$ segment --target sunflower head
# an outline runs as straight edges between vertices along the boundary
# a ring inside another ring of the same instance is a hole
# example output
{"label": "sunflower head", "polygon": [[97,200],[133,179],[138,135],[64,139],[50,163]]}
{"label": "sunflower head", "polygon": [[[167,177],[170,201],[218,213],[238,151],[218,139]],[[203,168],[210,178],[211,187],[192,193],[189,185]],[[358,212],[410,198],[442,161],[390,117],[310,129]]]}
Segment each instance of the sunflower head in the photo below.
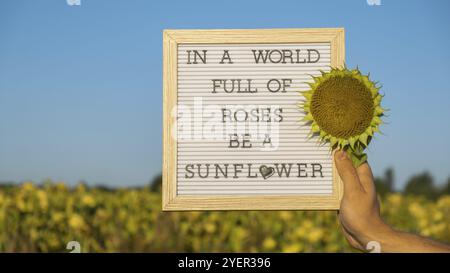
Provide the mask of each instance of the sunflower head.
{"label": "sunflower head", "polygon": [[371,81],[367,75],[362,75],[358,69],[350,70],[346,68],[334,68],[329,72],[322,72],[321,76],[313,77],[313,82],[309,84],[310,89],[302,93],[305,99],[300,107],[305,113],[303,120],[310,124],[312,135],[318,135],[321,142],[329,142],[332,149],[342,149],[347,151],[355,166],[358,166],[367,160],[367,155],[363,152],[370,142],[375,132],[379,132],[379,126],[382,122],[381,118],[385,111],[380,105],[383,96],[379,93],[380,87],[375,83]]}

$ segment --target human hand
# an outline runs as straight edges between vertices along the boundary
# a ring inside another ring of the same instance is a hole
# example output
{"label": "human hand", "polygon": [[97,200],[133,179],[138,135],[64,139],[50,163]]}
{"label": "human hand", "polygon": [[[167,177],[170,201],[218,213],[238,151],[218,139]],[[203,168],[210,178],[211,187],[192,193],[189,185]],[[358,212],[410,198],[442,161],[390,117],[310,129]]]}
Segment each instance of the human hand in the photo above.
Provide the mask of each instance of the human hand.
{"label": "human hand", "polygon": [[368,163],[364,163],[357,168],[354,167],[351,160],[344,151],[338,150],[334,154],[335,164],[344,186],[344,192],[339,213],[339,218],[344,235],[350,245],[363,251],[367,250],[366,246],[368,242],[379,239],[383,234],[387,234],[392,232],[391,228],[382,221],[380,214],[380,208],[376,192],[373,175],[370,167]]}
{"label": "human hand", "polygon": [[380,206],[378,201],[372,172],[368,163],[364,163],[357,168],[353,166],[352,162],[345,152],[341,151],[336,151],[334,156],[335,164],[344,186],[344,192],[339,213],[339,218],[342,228],[345,237],[351,246],[364,251],[370,250],[368,243],[374,240],[379,246],[379,250],[383,252],[450,252],[450,245],[432,240],[415,234],[404,232],[394,230],[382,220],[380,213]]}

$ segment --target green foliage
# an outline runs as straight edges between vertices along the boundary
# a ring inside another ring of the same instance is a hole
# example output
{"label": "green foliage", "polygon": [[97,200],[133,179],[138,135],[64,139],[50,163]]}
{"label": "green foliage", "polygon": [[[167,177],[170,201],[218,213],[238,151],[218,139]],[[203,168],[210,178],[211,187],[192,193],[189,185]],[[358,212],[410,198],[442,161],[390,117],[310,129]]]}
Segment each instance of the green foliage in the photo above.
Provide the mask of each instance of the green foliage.
{"label": "green foliage", "polygon": [[386,194],[394,192],[394,172],[392,168],[388,168],[385,172],[383,177],[376,177],[375,180],[375,184],[377,192],[380,196],[385,196]]}
{"label": "green foliage", "polygon": [[448,178],[447,182],[444,186],[441,191],[442,194],[445,194],[450,195],[450,178]]}
{"label": "green foliage", "polygon": [[439,194],[434,184],[434,180],[432,176],[427,172],[425,172],[414,176],[410,178],[406,185],[404,190],[405,194],[422,195],[427,197],[428,198],[437,198],[435,197]]}
{"label": "green foliage", "polygon": [[388,195],[386,194],[390,193],[394,191],[385,183],[385,181],[381,178],[376,177],[374,183],[375,181],[375,185],[377,192],[378,195],[383,196]]}
{"label": "green foliage", "polygon": [[159,174],[151,181],[150,185],[150,189],[155,192],[159,192],[160,193],[162,189],[162,176],[163,175]]}

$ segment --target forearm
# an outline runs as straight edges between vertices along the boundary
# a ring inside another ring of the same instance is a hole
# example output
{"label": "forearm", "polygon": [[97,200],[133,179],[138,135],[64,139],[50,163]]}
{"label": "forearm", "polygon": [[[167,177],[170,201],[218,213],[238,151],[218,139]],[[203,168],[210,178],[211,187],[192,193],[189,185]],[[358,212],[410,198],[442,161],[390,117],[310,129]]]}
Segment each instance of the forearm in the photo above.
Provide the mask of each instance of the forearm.
{"label": "forearm", "polygon": [[450,252],[450,246],[421,236],[410,233],[398,231],[393,229],[387,225],[383,226],[385,227],[380,228],[378,232],[374,232],[370,239],[379,243],[381,248],[381,252],[417,252],[421,253],[428,252]]}

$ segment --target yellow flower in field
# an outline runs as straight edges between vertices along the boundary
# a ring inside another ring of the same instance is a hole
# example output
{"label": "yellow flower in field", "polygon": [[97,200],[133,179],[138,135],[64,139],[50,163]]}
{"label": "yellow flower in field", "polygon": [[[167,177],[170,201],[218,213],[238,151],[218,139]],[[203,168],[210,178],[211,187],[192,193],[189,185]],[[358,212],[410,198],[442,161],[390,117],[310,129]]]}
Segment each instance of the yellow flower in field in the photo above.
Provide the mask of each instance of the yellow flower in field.
{"label": "yellow flower in field", "polygon": [[426,236],[430,236],[431,232],[429,228],[424,228],[426,229],[422,229],[420,233],[421,235]]}
{"label": "yellow flower in field", "polygon": [[214,233],[216,230],[216,225],[213,223],[209,222],[207,223],[206,223],[204,227],[206,232],[209,233]]}
{"label": "yellow flower in field", "polygon": [[69,226],[74,229],[83,229],[86,225],[85,221],[84,221],[83,217],[78,214],[74,214],[70,217],[69,222]]}
{"label": "yellow flower in field", "polygon": [[433,220],[436,221],[441,221],[444,217],[443,213],[440,211],[434,211],[433,216]]}
{"label": "yellow flower in field", "polygon": [[296,227],[295,234],[297,237],[298,238],[304,238],[307,232],[307,230],[302,226],[301,226],[297,228]]}
{"label": "yellow flower in field", "polygon": [[245,237],[247,237],[249,232],[242,227],[235,227],[230,235],[231,239],[230,241],[229,239],[230,246],[232,251],[242,251],[242,249],[244,242]]}
{"label": "yellow flower in field", "polygon": [[102,208],[97,210],[96,211],[95,217],[99,219],[98,220],[102,221],[106,220],[106,217],[107,219],[109,215],[107,211],[108,210],[106,210]]}
{"label": "yellow flower in field", "polygon": [[263,245],[262,245],[264,250],[272,250],[276,247],[277,243],[276,242],[272,237],[267,237],[269,238],[265,238],[264,242],[263,240]]}
{"label": "yellow flower in field", "polygon": [[302,224],[302,226],[306,229],[310,229],[314,227],[314,223],[312,221],[308,220],[304,220]]}
{"label": "yellow flower in field", "polygon": [[395,194],[390,194],[387,198],[388,203],[394,206],[395,207],[401,206],[400,205],[402,201],[402,196],[400,194],[394,193]]}
{"label": "yellow flower in field", "polygon": [[191,224],[190,226],[190,223],[186,222],[181,222],[180,225],[180,229],[182,234],[184,234],[188,232],[190,228]]}
{"label": "yellow flower in field", "polygon": [[328,252],[338,252],[340,250],[340,246],[338,244],[332,243],[328,243],[325,247],[325,251]]}
{"label": "yellow flower in field", "polygon": [[29,207],[26,202],[25,203],[24,196],[21,194],[20,194],[16,196],[16,198],[15,202],[16,206],[20,212],[27,212],[29,211]]}
{"label": "yellow flower in field", "polygon": [[434,225],[430,227],[430,231],[431,235],[439,235],[444,232],[445,232],[446,228],[446,224],[444,223],[440,223],[435,225]]}
{"label": "yellow flower in field", "polygon": [[321,229],[313,229],[313,230],[309,232],[307,237],[308,239],[311,243],[316,243],[321,240],[324,234],[323,230]]}
{"label": "yellow flower in field", "polygon": [[410,204],[408,208],[410,213],[418,219],[422,219],[426,217],[427,215],[427,213],[425,209],[417,202],[414,202]]}
{"label": "yellow flower in field", "polygon": [[438,202],[437,205],[438,208],[445,208],[450,209],[450,195],[446,195],[446,196],[441,197]]}
{"label": "yellow flower in field", "polygon": [[47,245],[48,243],[49,248],[54,249],[59,248],[61,247],[59,239],[57,235],[53,234],[48,234],[50,235],[46,237]]}
{"label": "yellow flower in field", "polygon": [[42,210],[47,210],[48,206],[48,200],[47,193],[43,190],[38,190],[36,193],[38,199],[39,205]]}
{"label": "yellow flower in field", "polygon": [[211,212],[209,215],[209,220],[212,222],[219,220],[220,218],[219,214],[218,214],[215,212]]}
{"label": "yellow flower in field", "polygon": [[197,211],[192,211],[188,213],[189,217],[193,220],[197,220],[202,214],[201,212]]}
{"label": "yellow flower in field", "polygon": [[126,222],[126,227],[127,231],[131,234],[136,234],[136,233],[138,230],[138,226],[136,222],[137,221],[130,220]]}
{"label": "yellow flower in field", "polygon": [[29,230],[29,235],[32,240],[37,240],[39,236],[39,234],[36,229],[33,229]]}
{"label": "yellow flower in field", "polygon": [[427,227],[429,223],[429,222],[427,218],[421,218],[423,219],[419,219],[418,222],[418,226],[422,229]]}
{"label": "yellow flower in field", "polygon": [[122,208],[118,211],[117,216],[117,218],[121,221],[128,221],[128,219],[133,215],[130,215],[128,210],[124,208]]}
{"label": "yellow flower in field", "polygon": [[293,213],[289,211],[281,211],[280,213],[280,217],[282,220],[289,221],[293,218]]}
{"label": "yellow flower in field", "polygon": [[33,183],[31,182],[26,182],[24,183],[23,183],[21,188],[22,188],[23,191],[31,191],[35,189],[33,188],[35,188]]}
{"label": "yellow flower in field", "polygon": [[86,192],[87,188],[86,190],[86,185],[82,183],[78,184],[76,187],[76,191],[82,193]]}
{"label": "yellow flower in field", "polygon": [[297,244],[294,243],[283,246],[282,251],[285,253],[297,253],[302,251],[302,249],[303,249],[301,244]]}
{"label": "yellow flower in field", "polygon": [[57,182],[55,186],[55,188],[59,191],[67,191],[68,188],[67,187],[65,183],[63,182]]}
{"label": "yellow flower in field", "polygon": [[54,212],[53,214],[52,212],[51,218],[52,222],[57,223],[61,222],[64,218],[65,218],[64,213],[60,212]]}
{"label": "yellow flower in field", "polygon": [[87,194],[83,196],[81,200],[82,205],[84,205],[88,207],[94,207],[96,204],[96,202],[93,196],[89,194]]}
{"label": "yellow flower in field", "polygon": [[235,239],[241,241],[246,237],[248,236],[248,231],[246,230],[242,227],[237,227],[233,229],[233,232],[234,230],[233,235]]}

